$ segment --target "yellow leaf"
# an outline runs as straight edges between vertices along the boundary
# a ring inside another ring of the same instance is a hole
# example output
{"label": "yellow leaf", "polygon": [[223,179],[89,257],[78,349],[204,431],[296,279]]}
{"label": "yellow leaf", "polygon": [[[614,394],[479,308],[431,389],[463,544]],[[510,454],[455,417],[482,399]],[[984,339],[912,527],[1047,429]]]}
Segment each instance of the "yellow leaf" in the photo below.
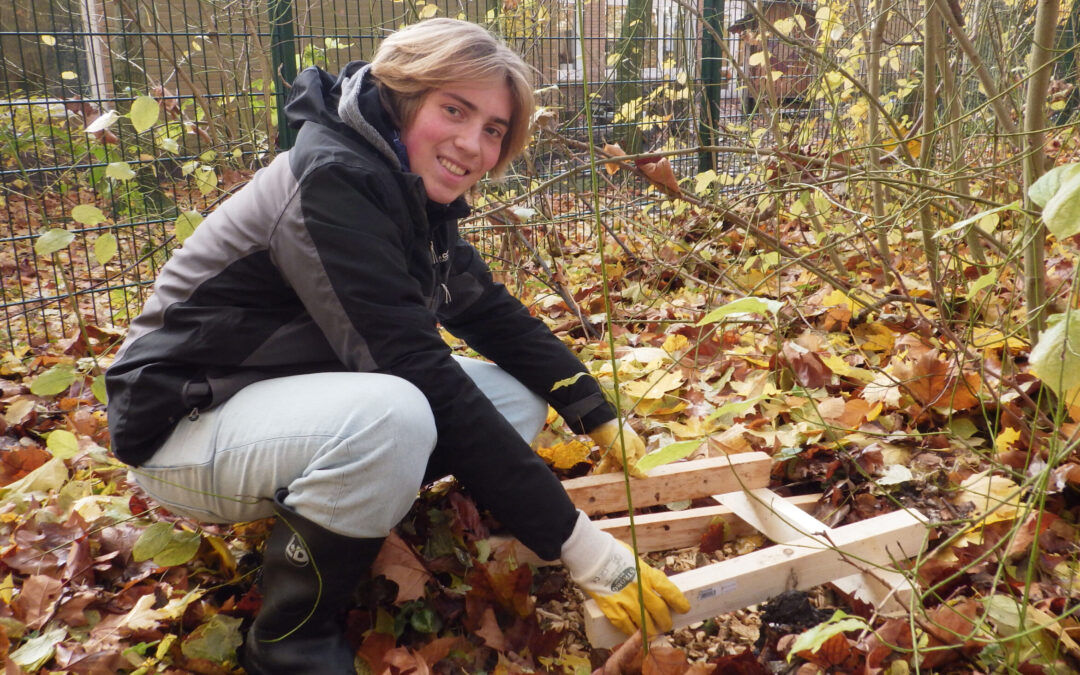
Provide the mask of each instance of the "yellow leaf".
{"label": "yellow leaf", "polygon": [[882,403],[878,402],[873,406],[869,409],[866,415],[867,422],[872,422],[879,416],[882,411],[883,407]]}
{"label": "yellow leaf", "polygon": [[439,10],[438,6],[434,4],[428,4],[423,7],[419,14],[421,19],[425,19],[433,17],[437,15]]}
{"label": "yellow leaf", "polygon": [[687,406],[687,402],[669,395],[662,398],[650,398],[640,399],[633,408],[633,413],[642,416],[658,416],[675,414],[684,410]]}
{"label": "yellow leaf", "polygon": [[677,388],[682,385],[685,379],[681,372],[676,371],[666,372],[662,370],[653,370],[645,379],[626,383],[620,386],[624,393],[635,398],[660,398],[664,394]]}
{"label": "yellow leaf", "polygon": [[1029,345],[1026,339],[1018,335],[1005,335],[999,330],[987,328],[975,328],[971,340],[972,347],[979,349],[999,349],[1003,347],[1013,353],[1017,353],[1027,350]]}
{"label": "yellow leaf", "polygon": [[717,425],[713,422],[706,422],[703,418],[697,417],[688,417],[684,423],[676,422],[667,422],[664,426],[671,430],[675,437],[681,439],[695,439],[703,437],[715,431]]}
{"label": "yellow leaf", "polygon": [[1017,517],[1020,507],[1020,489],[1011,479],[985,472],[971,476],[961,484],[961,491],[953,500],[955,504],[969,503],[973,505],[972,517],[979,520],[971,529],[976,529],[995,522],[1013,520]]}
{"label": "yellow leaf", "polygon": [[13,580],[13,576],[10,572],[5,579],[0,584],[0,599],[6,604],[10,604],[12,600],[14,588]]}
{"label": "yellow leaf", "polygon": [[41,35],[40,38],[41,42],[49,46],[54,46],[56,43],[56,38],[52,35]]}
{"label": "yellow leaf", "polygon": [[230,574],[235,574],[237,569],[237,564],[235,558],[224,539],[215,535],[204,535],[204,539],[207,541],[222,563],[222,569]]}
{"label": "yellow leaf", "polygon": [[995,439],[995,448],[999,454],[1008,450],[1014,442],[1020,438],[1020,433],[1018,430],[1011,427],[1006,427]]}
{"label": "yellow leaf", "polygon": [[665,340],[662,346],[662,349],[669,354],[685,350],[689,345],[689,340],[684,335],[678,334],[670,334]]}
{"label": "yellow leaf", "polygon": [[578,440],[571,440],[564,443],[558,443],[554,446],[538,448],[537,453],[556,469],[567,470],[587,460],[591,448]]}
{"label": "yellow leaf", "polygon": [[857,326],[853,331],[857,337],[862,339],[861,348],[870,351],[887,352],[891,351],[895,343],[896,335],[894,331],[883,324],[877,322]]}
{"label": "yellow leaf", "polygon": [[845,293],[839,289],[835,289],[823,298],[821,302],[822,306],[826,307],[839,306],[846,306],[849,310],[854,311],[859,305]]}
{"label": "yellow leaf", "polygon": [[837,375],[842,377],[846,376],[855,369],[846,362],[842,357],[831,354],[819,354],[822,361],[831,371]]}

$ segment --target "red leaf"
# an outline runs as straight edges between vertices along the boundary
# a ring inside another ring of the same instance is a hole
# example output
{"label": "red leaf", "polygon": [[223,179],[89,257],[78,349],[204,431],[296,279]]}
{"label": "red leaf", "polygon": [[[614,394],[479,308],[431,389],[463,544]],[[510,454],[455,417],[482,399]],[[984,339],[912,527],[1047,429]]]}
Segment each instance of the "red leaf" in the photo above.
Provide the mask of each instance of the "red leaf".
{"label": "red leaf", "polygon": [[138,516],[148,511],[149,507],[145,500],[141,498],[138,494],[132,494],[129,499],[129,508],[133,516]]}
{"label": "red leaf", "polygon": [[770,671],[766,669],[748,648],[738,654],[722,656],[712,661],[715,666],[714,673],[721,673],[725,675],[771,675]]}
{"label": "red leaf", "polygon": [[487,538],[490,534],[487,527],[483,524],[482,519],[474,502],[458,492],[452,492],[449,499],[458,521],[465,531],[470,533],[477,539]]}
{"label": "red leaf", "polygon": [[710,554],[718,550],[722,547],[724,540],[724,522],[718,518],[715,522],[711,523],[708,528],[702,535],[699,546],[701,553]]}

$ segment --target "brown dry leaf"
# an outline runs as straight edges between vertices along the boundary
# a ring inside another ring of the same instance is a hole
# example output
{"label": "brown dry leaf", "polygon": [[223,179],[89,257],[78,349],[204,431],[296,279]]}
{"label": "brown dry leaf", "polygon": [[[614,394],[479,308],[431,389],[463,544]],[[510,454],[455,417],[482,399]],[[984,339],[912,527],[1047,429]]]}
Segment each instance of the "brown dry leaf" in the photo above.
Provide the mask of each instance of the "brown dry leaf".
{"label": "brown dry leaf", "polygon": [[978,404],[979,400],[976,394],[981,386],[981,379],[977,373],[971,372],[964,373],[963,381],[950,372],[949,366],[937,350],[929,350],[913,362],[902,361],[895,364],[894,375],[901,380],[919,404],[944,410],[967,410]]}
{"label": "brown dry leaf", "polygon": [[871,410],[871,404],[862,398],[852,398],[845,401],[845,408],[843,413],[837,419],[840,425],[850,429],[857,429],[866,421],[870,420]]}
{"label": "brown dry leaf", "polygon": [[924,406],[935,405],[941,403],[947,381],[947,365],[939,359],[936,350],[932,350],[913,361],[905,360],[899,360],[894,363],[893,374],[910,393],[917,403]]}
{"label": "brown dry leaf", "polygon": [[396,640],[392,634],[371,631],[364,639],[358,651],[359,655],[368,663],[371,672],[382,673],[385,669],[386,663],[385,658],[386,654],[395,648]]}
{"label": "brown dry leaf", "polygon": [[394,603],[400,605],[424,596],[426,583],[431,579],[431,575],[413,551],[396,532],[391,532],[385,541],[372,567],[372,576],[383,575],[398,585],[398,593]]}
{"label": "brown dry leaf", "polygon": [[75,627],[86,625],[88,621],[85,611],[87,607],[98,599],[97,593],[90,590],[85,590],[77,593],[73,596],[66,599],[61,603],[55,615],[58,620],[67,625]]}
{"label": "brown dry leaf", "polygon": [[601,668],[594,671],[593,675],[627,675],[640,672],[643,640],[641,631],[638,630],[614,650]]}
{"label": "brown dry leaf", "polygon": [[832,377],[832,372],[819,355],[793,342],[786,342],[783,346],[781,351],[784,364],[790,367],[798,383],[808,389],[816,389],[824,386],[830,382]]}
{"label": "brown dry leaf", "polygon": [[533,612],[534,602],[530,592],[533,575],[528,565],[522,565],[512,568],[504,562],[492,562],[483,567],[484,574],[495,597],[502,606],[513,609],[519,617],[527,617]]}
{"label": "brown dry leaf", "polygon": [[829,397],[816,402],[817,413],[826,421],[832,423],[839,421],[846,411],[846,405],[844,399],[840,397]]}
{"label": "brown dry leaf", "polygon": [[951,605],[942,604],[927,613],[925,628],[930,635],[930,647],[955,646],[955,649],[929,651],[924,654],[921,666],[925,668],[935,668],[961,658],[962,652],[970,654],[978,650],[980,645],[977,639],[977,617],[982,610],[978,601],[972,598],[965,598]]}
{"label": "brown dry leaf", "polygon": [[671,647],[653,646],[645,657],[642,666],[642,675],[684,675],[689,665],[686,654],[681,650]]}
{"label": "brown dry leaf", "polygon": [[30,575],[24,582],[19,595],[13,604],[17,611],[23,613],[23,620],[29,629],[34,630],[42,627],[50,619],[55,604],[63,590],[63,583],[52,577],[40,574]]}
{"label": "brown dry leaf", "polygon": [[677,178],[668,159],[664,157],[653,163],[641,164],[639,167],[644,175],[652,182],[668,189],[676,195],[681,194]]}
{"label": "brown dry leaf", "polygon": [[810,650],[801,651],[797,655],[801,658],[826,668],[843,664],[852,656],[852,648],[851,641],[841,633],[836,633],[824,641],[815,652]]}
{"label": "brown dry leaf", "polygon": [[744,434],[749,430],[747,426],[740,422],[721,433],[711,436],[708,440],[710,455],[725,454],[735,454],[754,451],[755,449]]}
{"label": "brown dry leaf", "polygon": [[467,644],[465,638],[461,636],[448,636],[437,638],[422,647],[418,653],[427,663],[436,664],[447,656],[453,650],[464,647]]}
{"label": "brown dry leaf", "polygon": [[[610,157],[625,156],[626,154],[618,144],[607,144],[603,147],[603,151]],[[606,170],[609,175],[613,175],[619,171],[622,167],[618,163],[612,162],[606,162],[604,165]]]}
{"label": "brown dry leaf", "polygon": [[34,445],[26,447],[21,447],[14,449],[0,452],[0,488],[22,478],[48,461],[53,456],[48,451]]}
{"label": "brown dry leaf", "polygon": [[473,633],[481,638],[486,645],[499,651],[505,651],[509,645],[505,635],[498,624],[493,608],[487,607],[483,612],[480,623],[480,628]]}
{"label": "brown dry leaf", "polygon": [[430,675],[431,671],[429,665],[420,655],[405,647],[400,647],[387,651],[384,657],[384,662],[389,666],[383,674],[398,675]]}

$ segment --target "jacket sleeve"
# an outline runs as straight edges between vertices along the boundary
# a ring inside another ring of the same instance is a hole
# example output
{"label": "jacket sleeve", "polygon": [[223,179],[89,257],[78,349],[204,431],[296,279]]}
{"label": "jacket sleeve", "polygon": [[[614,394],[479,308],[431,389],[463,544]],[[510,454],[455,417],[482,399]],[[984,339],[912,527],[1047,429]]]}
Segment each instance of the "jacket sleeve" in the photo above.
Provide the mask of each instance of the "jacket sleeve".
{"label": "jacket sleeve", "polygon": [[[451,276],[447,283],[452,301],[440,308],[440,319],[445,327],[479,353],[497,364],[551,404],[576,433],[586,433],[615,417],[614,410],[604,397],[598,384],[577,357],[537,318],[501,284],[494,281],[488,268],[471,244],[459,239],[453,249]],[[553,389],[555,384],[584,373],[570,385]]]}
{"label": "jacket sleeve", "polygon": [[576,512],[558,480],[450,356],[450,350],[437,331],[435,313],[427,307],[421,283],[409,272],[410,256],[422,253],[431,265],[428,249],[412,245],[413,230],[403,195],[409,194],[404,176],[386,171],[370,171],[340,164],[311,169],[300,179],[298,217],[282,219],[271,241],[275,261],[329,341],[338,357],[351,370],[389,373],[411,382],[427,397],[436,423],[438,439],[433,457],[457,477],[484,506],[530,548],[547,559],[558,558],[562,542],[572,533]]}

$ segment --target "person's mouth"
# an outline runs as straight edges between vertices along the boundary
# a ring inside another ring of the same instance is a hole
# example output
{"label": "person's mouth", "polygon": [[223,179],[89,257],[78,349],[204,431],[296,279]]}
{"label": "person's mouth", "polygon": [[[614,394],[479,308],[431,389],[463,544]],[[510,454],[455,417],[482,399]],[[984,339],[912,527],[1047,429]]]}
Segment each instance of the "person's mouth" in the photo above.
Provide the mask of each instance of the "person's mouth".
{"label": "person's mouth", "polygon": [[438,157],[438,163],[449,172],[454,175],[460,177],[465,175],[469,172],[466,168],[443,157]]}

